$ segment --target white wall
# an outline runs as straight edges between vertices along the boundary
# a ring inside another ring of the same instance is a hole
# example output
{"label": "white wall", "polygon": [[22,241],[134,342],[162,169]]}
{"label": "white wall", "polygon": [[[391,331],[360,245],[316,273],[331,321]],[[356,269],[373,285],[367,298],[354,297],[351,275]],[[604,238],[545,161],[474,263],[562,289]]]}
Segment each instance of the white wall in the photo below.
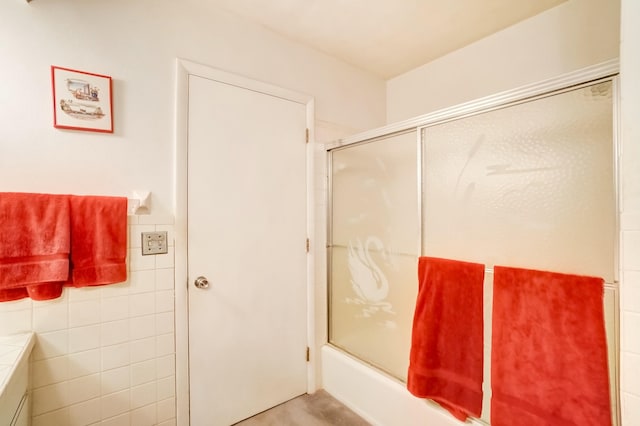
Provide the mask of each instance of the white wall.
{"label": "white wall", "polygon": [[539,81],[618,57],[619,31],[619,0],[568,0],[567,2],[440,58],[392,79],[387,82],[387,122],[392,123],[447,107]]}
{"label": "white wall", "polygon": [[[67,289],[63,298],[48,302],[19,301],[0,304],[0,334],[33,329],[39,336],[33,359],[34,425],[86,425],[94,422],[111,425],[175,424],[174,388],[175,376],[173,314],[173,248],[169,255],[140,258],[138,244],[141,230],[173,229],[175,70],[175,58],[180,57],[315,96],[316,141],[328,140],[385,123],[385,82],[343,63],[218,10],[206,7],[199,0],[32,0],[4,0],[0,2],[0,82],[0,191],[46,192],[129,196],[134,189],[153,191],[151,216],[130,217],[130,278],[128,283],[96,289]],[[114,80],[114,135],[53,129],[50,70],[52,64],[111,76]],[[325,332],[323,322],[318,320],[319,333]]]}
{"label": "white wall", "polygon": [[622,409],[623,426],[640,425],[640,335],[638,331],[640,327],[640,169],[639,164],[640,152],[640,55],[640,3],[636,0],[622,0],[620,61],[621,59],[621,93],[622,139],[621,177],[622,191],[622,214],[621,218],[622,240],[621,248],[623,273],[621,287],[621,369]]}
{"label": "white wall", "polygon": [[[174,61],[177,56],[315,96],[317,118],[323,122],[360,130],[385,124],[385,89],[383,81],[320,53],[283,39],[259,26],[251,25],[221,11],[203,9],[199,1],[143,0],[130,1],[122,0],[35,0],[29,4],[23,0],[7,0],[0,4],[0,57],[2,61],[0,76],[3,86],[0,96],[0,190],[87,193],[127,195],[134,189],[152,190],[155,214],[172,213],[173,195]],[[53,128],[50,71],[51,64],[112,76],[114,84],[115,135],[105,135],[87,132],[65,131]]]}

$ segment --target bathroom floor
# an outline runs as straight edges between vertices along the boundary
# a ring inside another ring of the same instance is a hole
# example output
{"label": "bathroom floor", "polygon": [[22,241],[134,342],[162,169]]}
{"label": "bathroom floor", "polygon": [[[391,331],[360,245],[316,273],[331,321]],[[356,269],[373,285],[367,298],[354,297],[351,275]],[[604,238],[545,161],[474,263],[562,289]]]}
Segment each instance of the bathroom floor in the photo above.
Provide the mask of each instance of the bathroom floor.
{"label": "bathroom floor", "polygon": [[370,426],[370,424],[334,398],[325,391],[321,390],[311,395],[303,395],[236,424],[235,426]]}

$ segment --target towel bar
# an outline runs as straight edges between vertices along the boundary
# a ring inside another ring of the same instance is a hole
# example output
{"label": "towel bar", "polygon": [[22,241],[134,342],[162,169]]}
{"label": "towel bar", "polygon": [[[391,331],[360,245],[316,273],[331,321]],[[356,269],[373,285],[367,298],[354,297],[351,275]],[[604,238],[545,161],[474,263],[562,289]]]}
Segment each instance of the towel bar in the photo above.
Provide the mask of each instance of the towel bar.
{"label": "towel bar", "polygon": [[[618,288],[619,282],[620,281],[615,280],[612,282],[606,282],[604,283],[604,287],[607,289],[612,289],[614,290]],[[492,268],[485,268],[485,274],[492,274],[494,273],[494,269]]]}

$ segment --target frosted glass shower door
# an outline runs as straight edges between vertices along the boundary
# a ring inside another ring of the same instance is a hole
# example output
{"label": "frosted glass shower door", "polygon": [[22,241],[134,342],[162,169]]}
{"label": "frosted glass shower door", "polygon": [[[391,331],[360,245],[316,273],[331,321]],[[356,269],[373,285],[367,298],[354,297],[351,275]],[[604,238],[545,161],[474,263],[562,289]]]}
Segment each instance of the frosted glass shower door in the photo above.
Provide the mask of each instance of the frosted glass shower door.
{"label": "frosted glass shower door", "polygon": [[330,249],[330,343],[401,379],[406,379],[410,349],[411,327],[417,291],[416,265],[420,247],[418,175],[418,147],[416,131],[331,151],[331,179],[332,183]]}
{"label": "frosted glass shower door", "polygon": [[493,267],[499,265],[601,277],[606,281],[604,300],[614,425],[617,409],[616,299],[617,240],[614,144],[613,85],[610,80],[463,118],[426,127],[422,131],[423,147],[423,255],[448,258],[485,264],[489,270],[485,278],[484,308],[485,340],[484,400],[482,419],[488,422],[490,417],[491,323]]}
{"label": "frosted glass shower door", "polygon": [[601,83],[488,112],[428,127],[423,130],[424,150],[424,185],[423,254],[483,263],[490,267],[497,264],[603,277],[606,282],[613,283],[615,270],[616,212],[614,168],[612,86],[611,80]]}

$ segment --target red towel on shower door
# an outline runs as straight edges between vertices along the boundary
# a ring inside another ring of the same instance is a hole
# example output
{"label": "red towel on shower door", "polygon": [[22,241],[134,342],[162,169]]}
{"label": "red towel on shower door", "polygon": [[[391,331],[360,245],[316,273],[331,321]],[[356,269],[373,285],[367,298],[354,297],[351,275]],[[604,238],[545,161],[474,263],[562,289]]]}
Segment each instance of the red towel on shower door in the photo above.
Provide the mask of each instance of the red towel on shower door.
{"label": "red towel on shower door", "polygon": [[611,426],[611,414],[603,299],[603,279],[599,278],[495,266],[493,300],[491,426],[527,425],[532,426]]}
{"label": "red towel on shower door", "polygon": [[483,350],[483,293],[484,265],[475,263],[428,257],[420,257],[418,267],[419,289],[414,317],[407,388],[415,396],[434,400],[457,418],[464,421],[468,416],[480,417],[482,406]]}

